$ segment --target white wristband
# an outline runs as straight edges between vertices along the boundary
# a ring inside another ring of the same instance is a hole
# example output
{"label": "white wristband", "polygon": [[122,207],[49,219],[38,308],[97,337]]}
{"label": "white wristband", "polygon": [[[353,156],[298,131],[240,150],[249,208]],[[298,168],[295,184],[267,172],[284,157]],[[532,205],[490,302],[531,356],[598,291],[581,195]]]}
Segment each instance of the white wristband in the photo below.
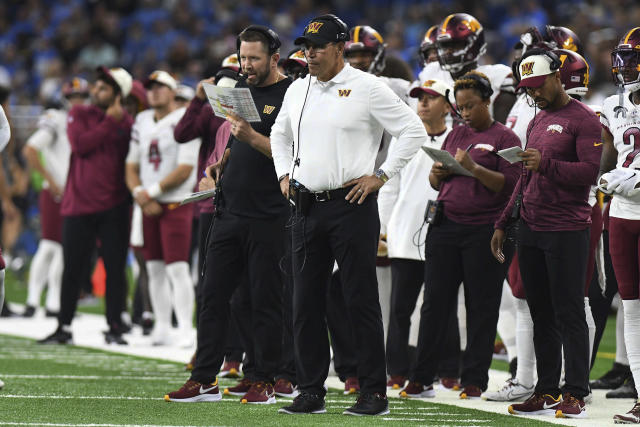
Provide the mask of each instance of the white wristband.
{"label": "white wristband", "polygon": [[161,185],[157,182],[148,188],[146,190],[149,197],[155,199],[159,197],[162,193]]}
{"label": "white wristband", "polygon": [[132,191],[132,194],[135,198],[142,190],[143,192],[144,188],[142,185],[137,185]]}

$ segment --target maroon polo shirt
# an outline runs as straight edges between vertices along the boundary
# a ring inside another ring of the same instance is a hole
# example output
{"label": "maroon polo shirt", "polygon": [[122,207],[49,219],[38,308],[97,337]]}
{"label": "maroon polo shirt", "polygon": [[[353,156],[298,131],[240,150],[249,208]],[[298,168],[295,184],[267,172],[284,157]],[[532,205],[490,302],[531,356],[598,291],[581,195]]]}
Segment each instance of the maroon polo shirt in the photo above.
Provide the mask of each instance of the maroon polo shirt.
{"label": "maroon polo shirt", "polygon": [[597,177],[602,149],[600,120],[592,110],[577,100],[571,99],[568,104],[556,111],[541,110],[529,125],[529,141],[527,147],[537,149],[542,153],[538,172],[526,171],[521,177],[508,205],[495,225],[496,229],[504,229],[511,214],[520,185],[524,186],[521,213],[522,218],[533,231],[562,231],[581,230],[590,226],[591,207],[588,203],[589,192]]}
{"label": "maroon polo shirt", "polygon": [[446,217],[457,223],[466,224],[493,224],[500,215],[508,201],[518,177],[520,170],[518,165],[512,165],[495,153],[500,150],[520,145],[519,139],[513,131],[495,120],[492,125],[486,130],[479,132],[465,125],[455,127],[446,138],[442,148],[455,156],[457,149],[465,150],[472,144],[469,154],[474,161],[485,168],[502,173],[506,179],[501,191],[496,193],[483,185],[477,178],[460,175],[451,175],[441,183],[438,199],[444,202],[444,210]]}
{"label": "maroon polo shirt", "polygon": [[[207,101],[194,97],[191,101],[183,116],[174,129],[174,138],[179,143],[185,143],[197,138],[201,138],[201,143],[199,153],[197,173],[197,181],[195,191],[198,191],[198,183],[204,175],[204,170],[208,164],[207,161],[216,147],[216,135],[219,127],[227,121],[215,115],[211,107]],[[213,206],[209,199],[197,202],[194,212],[198,214],[202,213],[213,212]]]}
{"label": "maroon polo shirt", "polygon": [[103,110],[95,106],[78,105],[72,108],[68,116],[67,132],[71,150],[68,176],[62,200],[61,214],[67,216],[91,214],[107,210],[125,201],[130,195],[125,183],[125,160],[128,150],[133,119],[125,112],[120,122],[105,114]]}

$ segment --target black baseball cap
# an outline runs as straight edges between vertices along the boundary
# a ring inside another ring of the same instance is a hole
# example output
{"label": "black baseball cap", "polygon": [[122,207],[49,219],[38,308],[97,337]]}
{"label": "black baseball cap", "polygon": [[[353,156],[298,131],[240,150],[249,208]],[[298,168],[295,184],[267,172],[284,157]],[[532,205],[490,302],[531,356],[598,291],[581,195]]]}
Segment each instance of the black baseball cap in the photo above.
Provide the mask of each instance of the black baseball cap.
{"label": "black baseball cap", "polygon": [[297,45],[301,45],[307,42],[313,45],[323,45],[328,43],[341,41],[342,30],[336,21],[319,17],[313,19],[305,28],[303,35],[295,39],[294,44]]}

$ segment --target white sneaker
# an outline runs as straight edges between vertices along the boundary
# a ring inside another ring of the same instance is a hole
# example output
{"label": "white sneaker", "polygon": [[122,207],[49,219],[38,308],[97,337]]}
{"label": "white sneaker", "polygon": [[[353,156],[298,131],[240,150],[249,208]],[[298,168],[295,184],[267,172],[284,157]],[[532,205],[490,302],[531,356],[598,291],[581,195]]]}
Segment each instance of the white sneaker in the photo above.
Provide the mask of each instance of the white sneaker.
{"label": "white sneaker", "polygon": [[534,386],[526,387],[522,385],[514,378],[508,380],[504,386],[500,390],[491,392],[484,392],[481,396],[482,400],[493,401],[500,401],[504,402],[508,401],[525,400],[532,395],[534,391]]}
{"label": "white sneaker", "polygon": [[1,379],[0,381],[0,388],[1,390],[4,386],[4,383]]}
{"label": "white sneaker", "polygon": [[167,346],[171,344],[171,340],[167,329],[163,328],[154,327],[151,336],[151,342],[153,346]]}

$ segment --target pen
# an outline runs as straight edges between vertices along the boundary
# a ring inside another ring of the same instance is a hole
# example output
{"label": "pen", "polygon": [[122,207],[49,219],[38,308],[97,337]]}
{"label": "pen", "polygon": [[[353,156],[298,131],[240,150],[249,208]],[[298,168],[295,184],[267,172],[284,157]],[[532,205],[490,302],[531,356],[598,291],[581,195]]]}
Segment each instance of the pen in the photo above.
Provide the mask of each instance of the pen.
{"label": "pen", "polygon": [[473,149],[474,144],[473,143],[471,144],[467,147],[465,151],[468,152],[469,152],[472,147]]}

